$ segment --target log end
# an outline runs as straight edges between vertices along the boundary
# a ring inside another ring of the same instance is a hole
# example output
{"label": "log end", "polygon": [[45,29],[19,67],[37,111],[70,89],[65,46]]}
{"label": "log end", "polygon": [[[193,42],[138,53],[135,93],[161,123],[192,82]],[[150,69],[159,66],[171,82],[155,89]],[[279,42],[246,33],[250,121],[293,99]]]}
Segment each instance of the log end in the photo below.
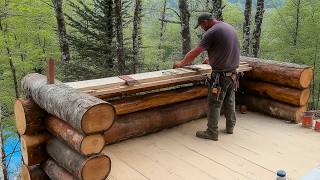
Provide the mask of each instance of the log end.
{"label": "log end", "polygon": [[96,134],[98,135],[94,135],[86,136],[83,140],[81,146],[81,152],[86,155],[96,154],[101,152],[104,146],[105,142],[104,137],[100,134]]}
{"label": "log end", "polygon": [[303,118],[303,114],[306,110],[307,112],[307,106],[303,106],[301,107],[296,111],[295,118],[295,123],[301,123]]}
{"label": "log end", "polygon": [[111,161],[109,157],[104,155],[102,156],[94,156],[86,161],[82,172],[82,179],[98,180],[105,179],[109,174],[111,170]]}
{"label": "log end", "polygon": [[310,95],[310,89],[305,89],[301,91],[300,104],[300,106],[305,106],[308,102]]}
{"label": "log end", "polygon": [[302,88],[308,88],[310,85],[312,80],[313,74],[313,70],[312,68],[308,68],[304,70],[303,70],[300,77],[300,84]]}
{"label": "log end", "polygon": [[22,165],[21,170],[21,179],[24,180],[31,180],[31,178],[28,167],[26,165]]}
{"label": "log end", "polygon": [[27,143],[25,139],[22,137],[21,138],[21,153],[23,161],[25,164],[29,164],[28,151]]}
{"label": "log end", "polygon": [[111,104],[107,103],[102,103],[104,104],[99,104],[94,106],[87,110],[83,117],[82,123],[82,127],[83,131],[87,134],[90,134],[105,131],[109,129],[112,125],[116,117],[116,113],[115,109]]}
{"label": "log end", "polygon": [[16,100],[14,107],[14,111],[16,122],[16,127],[19,134],[21,135],[25,134],[26,130],[26,120],[24,108],[22,103],[21,100]]}

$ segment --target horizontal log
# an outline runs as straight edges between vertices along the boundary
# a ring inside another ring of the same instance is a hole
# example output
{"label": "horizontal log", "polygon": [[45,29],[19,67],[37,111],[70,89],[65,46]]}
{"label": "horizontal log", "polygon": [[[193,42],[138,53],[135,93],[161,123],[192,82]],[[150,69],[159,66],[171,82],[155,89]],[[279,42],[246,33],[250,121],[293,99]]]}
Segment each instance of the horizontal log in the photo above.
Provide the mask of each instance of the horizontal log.
{"label": "horizontal log", "polygon": [[28,134],[30,135],[39,133],[45,130],[44,122],[45,116],[46,118],[47,112],[42,109],[31,99],[17,99],[15,103],[14,110],[16,122],[16,126],[17,130],[20,135]]}
{"label": "horizontal log", "polygon": [[195,87],[190,87],[167,91],[132,97],[127,98],[119,100],[110,101],[115,107],[117,115],[121,115],[139,111],[152,108],[179,102],[186,101],[190,100],[207,96],[208,91],[206,87],[204,86],[197,86]]}
{"label": "horizontal log", "polygon": [[41,74],[33,73],[25,76],[22,81],[22,86],[39,106],[44,109],[49,113],[65,121],[73,127],[79,131],[88,134],[95,133],[105,131],[111,127],[115,118],[115,109],[111,104],[90,95],[83,93],[64,84],[57,82],[57,84],[47,84],[47,78]]}
{"label": "horizontal log", "polygon": [[21,167],[21,179],[24,180],[49,180],[49,178],[46,174],[41,168],[40,165],[28,166],[23,164]]}
{"label": "horizontal log", "polygon": [[246,73],[245,77],[252,79],[256,79],[281,85],[301,89],[308,88],[311,83],[313,75],[313,71],[312,67],[308,66],[282,62],[267,60],[260,59],[248,57],[241,57],[241,60],[248,63],[252,67],[252,71]]}
{"label": "horizontal log", "polygon": [[26,164],[28,166],[32,166],[38,164],[45,161],[48,157],[46,151],[46,143],[50,137],[51,136],[47,133],[41,133],[43,134],[33,135],[23,135],[20,137],[21,141],[21,151],[24,164]]}
{"label": "horizontal log", "polygon": [[120,116],[118,118],[115,122],[113,126],[109,130],[105,132],[104,136],[105,138],[106,144],[108,144],[135,137],[158,131],[163,129],[172,127],[193,120],[201,118],[206,116],[207,108],[207,102],[206,98],[202,98],[184,102],[182,102],[170,105],[137,112]]}
{"label": "horizontal log", "polygon": [[60,166],[67,170],[71,174],[76,177],[80,179],[89,180],[100,180],[106,178],[110,172],[111,166],[111,162],[110,158],[105,155],[98,155],[87,157],[81,155],[57,139],[53,138],[48,141],[47,146],[47,151],[50,156]]}
{"label": "horizontal log", "polygon": [[49,116],[45,121],[46,127],[50,133],[54,135],[56,137],[67,144],[75,150],[80,153],[84,155],[89,155],[96,154],[101,152],[104,146],[105,142],[103,136],[100,134],[89,135],[87,136],[83,134],[76,131],[76,130],[66,123],[58,118],[53,116]]}
{"label": "horizontal log", "polygon": [[273,99],[282,102],[297,106],[302,106],[306,105],[309,99],[310,94],[310,90],[308,89],[301,89],[303,90],[291,88],[273,84],[265,82],[253,80],[244,80],[246,79],[240,81],[240,89],[249,94],[254,94],[259,95]]}
{"label": "horizontal log", "polygon": [[258,96],[246,95],[242,95],[244,96],[241,96],[242,101],[247,105],[248,109],[255,111],[261,112],[268,115],[278,118],[295,122],[296,123],[300,123],[302,119],[303,113],[307,110],[307,106],[297,107],[283,103],[277,101],[262,97]]}
{"label": "horizontal log", "polygon": [[64,169],[58,165],[57,165],[55,161],[50,158],[48,160],[41,164],[42,169],[43,169],[50,178],[52,180],[76,180],[76,178],[74,177],[68,172]]}

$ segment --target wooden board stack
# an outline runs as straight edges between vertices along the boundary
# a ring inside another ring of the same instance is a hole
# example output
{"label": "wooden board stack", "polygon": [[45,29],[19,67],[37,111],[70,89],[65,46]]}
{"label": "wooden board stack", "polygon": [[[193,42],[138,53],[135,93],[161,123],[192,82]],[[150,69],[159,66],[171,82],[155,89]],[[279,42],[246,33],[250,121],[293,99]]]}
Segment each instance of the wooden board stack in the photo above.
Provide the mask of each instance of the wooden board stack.
{"label": "wooden board stack", "polygon": [[307,110],[307,105],[310,94],[310,90],[309,87],[311,83],[313,75],[313,69],[309,66],[286,63],[268,60],[264,60],[246,57],[241,57],[242,61],[248,63],[253,69],[245,75],[244,79],[240,83],[240,88],[247,94],[240,99],[247,105],[249,109],[265,113],[272,116],[283,119],[292,121],[296,123],[301,122],[303,112]]}

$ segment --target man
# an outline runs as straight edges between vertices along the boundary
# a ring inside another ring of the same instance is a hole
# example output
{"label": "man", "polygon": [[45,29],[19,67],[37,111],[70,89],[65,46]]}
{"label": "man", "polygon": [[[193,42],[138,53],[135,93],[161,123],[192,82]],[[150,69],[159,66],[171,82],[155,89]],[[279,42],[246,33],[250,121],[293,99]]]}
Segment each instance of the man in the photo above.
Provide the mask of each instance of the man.
{"label": "man", "polygon": [[240,47],[238,38],[234,28],[228,24],[217,20],[209,13],[204,13],[199,16],[196,28],[199,26],[206,31],[198,46],[190,51],[186,55],[181,61],[177,61],[174,65],[174,68],[179,68],[189,64],[199,55],[206,50],[208,53],[208,58],[202,63],[210,64],[213,70],[211,77],[207,82],[208,88],[208,122],[206,131],[198,131],[196,134],[197,137],[218,141],[218,120],[220,116],[220,110],[222,105],[224,105],[224,109],[226,120],[226,133],[233,134],[233,130],[236,122],[235,107],[235,103],[236,73],[236,69],[238,68],[240,60]]}

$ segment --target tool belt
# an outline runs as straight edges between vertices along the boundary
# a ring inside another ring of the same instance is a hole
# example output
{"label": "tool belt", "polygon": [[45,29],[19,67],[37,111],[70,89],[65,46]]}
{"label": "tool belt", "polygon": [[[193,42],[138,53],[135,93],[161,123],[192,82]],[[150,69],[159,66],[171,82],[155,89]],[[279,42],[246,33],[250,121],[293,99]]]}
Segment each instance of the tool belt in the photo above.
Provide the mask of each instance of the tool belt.
{"label": "tool belt", "polygon": [[212,71],[210,79],[208,76],[206,79],[205,84],[209,89],[212,93],[216,95],[218,101],[221,91],[221,87],[220,83],[221,81],[221,77],[226,77],[231,78],[234,84],[235,90],[237,90],[239,86],[239,77],[236,70],[231,70],[233,71],[219,72],[213,72]]}

